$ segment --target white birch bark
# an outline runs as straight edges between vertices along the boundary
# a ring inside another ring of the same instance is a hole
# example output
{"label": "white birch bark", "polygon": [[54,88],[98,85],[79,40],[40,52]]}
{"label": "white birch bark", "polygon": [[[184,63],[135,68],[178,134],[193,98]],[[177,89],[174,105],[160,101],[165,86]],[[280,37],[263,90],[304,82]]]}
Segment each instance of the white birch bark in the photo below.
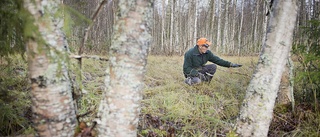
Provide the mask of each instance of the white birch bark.
{"label": "white birch bark", "polygon": [[189,17],[188,19],[188,23],[189,37],[187,42],[188,46],[188,48],[189,48],[193,47],[196,40],[195,33],[196,35],[196,10],[197,10],[195,6],[196,6],[196,4],[195,0],[191,0],[191,1],[188,6],[189,6],[188,13]]}
{"label": "white birch bark", "polygon": [[217,42],[216,51],[219,52],[219,47],[221,47],[221,42],[222,44],[221,39],[221,28],[222,14],[222,9],[221,11],[222,5],[221,7],[222,3],[222,0],[218,0],[218,22],[217,26],[218,24],[217,31]]}
{"label": "white birch bark", "polygon": [[[174,2],[176,6],[174,9],[175,14],[174,19],[175,20],[174,25],[175,30],[174,33],[175,33],[174,36],[174,45],[175,43],[174,47],[175,53],[178,53],[178,55],[181,55],[182,53],[180,49],[182,48],[180,47],[183,47],[181,42],[179,42],[179,34],[181,33],[179,28],[180,28],[179,22],[180,24],[180,18],[179,20],[180,13],[177,7],[180,7],[180,3],[179,1],[181,0],[173,0],[176,2]],[[178,45],[180,46],[177,46]]]}
{"label": "white birch bark", "polygon": [[239,32],[238,37],[238,56],[240,56],[241,48],[242,33],[243,22],[244,14],[244,1],[242,0],[241,3],[241,18],[240,23],[239,30],[238,34]]}
{"label": "white birch bark", "polygon": [[276,101],[276,103],[283,105],[289,104],[290,103],[292,99],[291,100],[291,96],[290,89],[291,91],[290,84],[290,65],[289,60],[288,58],[286,65],[285,65],[283,73],[281,77],[281,80],[278,93]]}
{"label": "white birch bark", "polygon": [[59,0],[24,0],[24,7],[30,12],[33,19],[32,25],[26,26],[34,29],[28,30],[27,51],[28,60],[29,78],[31,82],[31,86],[32,108],[33,116],[32,118],[33,126],[37,133],[37,136],[54,136],[58,137],[69,136],[73,136],[76,124],[75,108],[73,102],[71,91],[71,84],[68,76],[66,46],[68,46],[64,35],[62,31],[63,24],[62,13],[59,13]]}
{"label": "white birch bark", "polygon": [[237,0],[232,0],[233,2],[233,15],[232,19],[233,23],[232,27],[231,40],[231,49],[230,49],[232,53],[233,54],[234,54],[235,48],[235,38],[236,30],[237,14],[237,9],[236,11],[237,4]]}
{"label": "white birch bark", "polygon": [[258,44],[261,44],[257,41],[259,41],[258,32],[258,28],[259,24],[258,26],[259,14],[259,9],[260,11],[259,7],[260,3],[261,0],[257,0],[256,3],[255,17],[254,15],[255,19],[255,24],[253,38],[253,43],[252,41],[254,48],[254,53],[256,53],[258,48],[259,48]]}
{"label": "white birch bark", "polygon": [[[270,14],[269,15],[264,17],[263,20],[263,26],[262,33],[263,31],[262,35],[263,33],[262,38],[262,45],[265,45],[267,34],[267,27]],[[264,6],[266,10],[267,12],[268,10],[267,6],[268,6],[267,2],[264,2]]]}
{"label": "white birch bark", "polygon": [[[198,16],[197,18],[198,13],[197,4],[197,0],[196,0],[193,2],[194,6],[193,4],[194,9],[193,11],[194,11],[193,15],[194,13],[193,17],[194,15],[194,23],[193,27],[194,27],[193,31],[193,35],[192,40],[196,40],[197,38],[197,28]],[[196,41],[191,41],[194,42]]]}
{"label": "white birch bark", "polygon": [[230,47],[228,47],[229,45],[229,38],[230,40],[229,35],[229,29],[228,31],[229,27],[229,0],[226,0],[225,7],[225,15],[224,20],[225,20],[224,24],[223,43],[222,41],[223,45],[223,51],[221,51],[225,54],[226,53],[226,49]]}
{"label": "white birch bark", "polygon": [[172,55],[174,51],[173,40],[173,35],[174,27],[173,29],[174,23],[174,19],[175,11],[174,13],[175,1],[173,0],[171,0],[171,6],[170,21],[170,41],[169,45],[170,49],[169,47],[170,53]]}
{"label": "white birch bark", "polygon": [[107,89],[103,96],[99,109],[99,114],[100,120],[98,120],[98,124],[99,136],[106,137],[137,137],[137,128],[140,110],[140,102],[142,98],[143,82],[146,66],[147,52],[152,38],[150,34],[151,29],[149,27],[151,26],[150,21],[152,17],[152,11],[151,7],[152,1],[146,0],[119,0],[119,8],[116,19],[112,44],[110,48],[110,63],[106,73],[107,73],[106,81],[105,82]]}
{"label": "white birch bark", "polygon": [[208,32],[212,42],[214,43],[215,39],[214,37],[214,33],[215,23],[214,25],[215,19],[215,7],[216,9],[215,4],[216,6],[215,1],[216,0],[211,0],[210,3],[210,20],[211,18],[210,22],[211,20],[210,25],[209,32]]}
{"label": "white birch bark", "polygon": [[278,90],[282,73],[288,57],[291,47],[297,12],[297,6],[295,0],[274,0],[273,9],[270,15],[271,15],[268,26],[267,38],[261,55],[257,66],[256,71],[247,89],[245,98],[242,105],[239,117],[236,124],[237,129],[237,133],[245,137],[249,136],[260,137],[266,137],[268,133],[270,123],[272,119],[272,116],[274,105]]}
{"label": "white birch bark", "polygon": [[292,107],[292,111],[294,111],[295,105],[294,92],[293,94],[294,90],[294,72],[293,68],[294,70],[294,65],[292,60],[291,59],[291,54],[288,59],[289,73],[289,79],[290,83],[289,88],[289,96],[291,97],[289,97]]}
{"label": "white birch bark", "polygon": [[166,32],[165,28],[165,24],[166,20],[165,16],[166,12],[165,6],[166,8],[165,1],[162,1],[162,10],[161,15],[162,13],[162,17],[161,21],[162,19],[161,28],[162,28],[161,31],[161,47],[160,51],[165,52],[166,45],[165,42],[166,42],[165,39],[165,30]]}

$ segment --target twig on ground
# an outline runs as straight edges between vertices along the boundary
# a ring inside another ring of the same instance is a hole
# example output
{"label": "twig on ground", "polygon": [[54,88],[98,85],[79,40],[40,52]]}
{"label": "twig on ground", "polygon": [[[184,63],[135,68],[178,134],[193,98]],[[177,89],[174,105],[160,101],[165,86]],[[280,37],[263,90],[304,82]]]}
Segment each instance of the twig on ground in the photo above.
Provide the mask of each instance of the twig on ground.
{"label": "twig on ground", "polygon": [[92,110],[89,111],[83,114],[80,114],[76,115],[76,117],[79,123],[79,118],[82,117],[83,117],[93,112]]}
{"label": "twig on ground", "polygon": [[247,74],[239,73],[241,72],[227,70],[219,69],[220,71],[227,72],[232,74],[236,74],[245,76],[251,78],[249,77],[252,77]]}

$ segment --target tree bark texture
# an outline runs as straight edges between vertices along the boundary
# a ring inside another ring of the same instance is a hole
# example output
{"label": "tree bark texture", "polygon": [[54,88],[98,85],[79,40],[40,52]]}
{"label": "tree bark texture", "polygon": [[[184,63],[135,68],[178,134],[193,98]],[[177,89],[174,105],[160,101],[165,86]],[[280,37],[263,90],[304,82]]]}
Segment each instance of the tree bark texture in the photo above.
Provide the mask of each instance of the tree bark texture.
{"label": "tree bark texture", "polygon": [[257,65],[256,71],[247,89],[247,93],[242,105],[239,117],[236,124],[237,129],[237,133],[241,136],[247,136],[266,137],[268,133],[270,122],[271,122],[274,105],[279,87],[281,78],[291,47],[293,37],[293,33],[295,26],[297,11],[297,6],[295,0],[274,0],[273,8],[269,22],[265,45],[263,45],[263,50]]}
{"label": "tree bark texture", "polygon": [[218,17],[217,32],[216,31],[217,35],[217,36],[216,40],[217,38],[217,42],[216,45],[217,43],[216,50],[218,53],[222,43],[221,39],[222,35],[222,33],[221,35],[222,29],[221,30],[222,26],[221,28],[222,21],[221,23],[222,19],[222,14],[223,16],[222,12],[221,8],[222,10],[222,0],[218,0],[218,15],[217,13]]}
{"label": "tree bark texture", "polygon": [[144,74],[146,70],[146,62],[149,45],[151,44],[151,22],[149,22],[152,18],[152,1],[146,0],[119,0],[119,8],[116,19],[112,44],[110,48],[110,62],[109,67],[107,70],[106,84],[107,90],[103,96],[100,106],[98,116],[101,118],[98,123],[99,136],[108,137],[133,137],[137,136],[137,126],[139,118],[140,108],[140,103],[142,96]]}
{"label": "tree bark texture", "polygon": [[230,49],[232,54],[236,54],[234,53],[235,51],[235,45],[236,47],[235,41],[236,39],[235,38],[236,34],[235,36],[236,32],[236,24],[237,20],[236,16],[237,10],[236,11],[237,0],[233,0],[233,12],[232,23],[233,21],[232,26],[231,38]]}
{"label": "tree bark texture", "polygon": [[240,55],[241,48],[241,44],[242,38],[241,40],[242,36],[242,31],[244,16],[244,1],[241,1],[241,12],[242,10],[241,15],[240,24],[238,34],[239,32],[238,37],[238,53],[237,51],[239,57]]}
{"label": "tree bark texture", "polygon": [[[287,105],[291,103],[291,105],[294,106],[293,88],[293,69],[293,63],[290,56],[289,56],[282,75],[280,84],[279,89],[278,96],[276,102],[277,103],[284,105]],[[292,107],[293,110],[294,107]]]}
{"label": "tree bark texture", "polygon": [[71,92],[71,86],[68,74],[66,48],[68,46],[62,29],[64,20],[62,18],[63,14],[59,8],[60,0],[25,0],[24,3],[25,8],[31,13],[32,20],[26,28],[28,28],[25,33],[28,34],[27,38],[27,52],[28,60],[29,78],[31,82],[31,86],[32,108],[33,116],[32,118],[33,126],[39,136],[56,136],[60,137],[65,136],[73,136],[76,124],[76,118],[75,109]]}

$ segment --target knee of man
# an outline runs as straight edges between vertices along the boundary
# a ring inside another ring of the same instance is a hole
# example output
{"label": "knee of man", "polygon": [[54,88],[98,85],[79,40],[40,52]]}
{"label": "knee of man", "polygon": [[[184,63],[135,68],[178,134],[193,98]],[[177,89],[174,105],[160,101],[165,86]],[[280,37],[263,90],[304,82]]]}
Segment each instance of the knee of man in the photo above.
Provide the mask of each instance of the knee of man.
{"label": "knee of man", "polygon": [[218,66],[214,64],[210,64],[209,68],[212,69],[214,69],[214,71],[217,67]]}
{"label": "knee of man", "polygon": [[216,71],[217,67],[215,64],[210,64],[212,65],[208,66],[208,71],[207,72],[213,75]]}

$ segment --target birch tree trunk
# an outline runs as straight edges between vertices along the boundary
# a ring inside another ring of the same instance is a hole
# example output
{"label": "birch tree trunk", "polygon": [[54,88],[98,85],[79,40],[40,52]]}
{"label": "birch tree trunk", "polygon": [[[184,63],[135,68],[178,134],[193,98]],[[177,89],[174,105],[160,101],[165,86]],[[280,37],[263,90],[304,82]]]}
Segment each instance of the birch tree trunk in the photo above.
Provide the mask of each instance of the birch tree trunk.
{"label": "birch tree trunk", "polygon": [[195,0],[191,0],[191,1],[188,6],[189,6],[188,13],[189,14],[188,19],[188,24],[189,36],[187,46],[188,44],[188,48],[190,48],[194,46],[196,39],[196,26],[197,28],[196,23],[197,23],[196,19],[197,21],[196,10],[197,10],[196,7],[196,2]]}
{"label": "birch tree trunk", "polygon": [[254,47],[252,48],[254,48],[253,52],[256,53],[259,46],[257,45],[261,44],[257,41],[259,41],[258,32],[257,34],[258,30],[258,28],[259,24],[258,26],[259,14],[259,10],[260,10],[259,8],[260,4],[260,0],[257,0],[255,5],[256,5],[255,15],[254,16],[255,20],[255,24],[254,28],[253,32],[254,30],[253,37],[253,42],[252,42]]}
{"label": "birch tree trunk", "polygon": [[[263,24],[262,35],[263,33],[262,38],[262,45],[265,45],[267,34],[267,27],[270,14],[269,15],[264,17],[263,20]],[[265,1],[264,3],[264,7],[266,7],[265,10],[266,8],[266,12],[267,14],[268,10],[267,6],[269,6],[267,2]]]}
{"label": "birch tree trunk", "polygon": [[197,38],[197,32],[198,32],[197,28],[198,16],[197,18],[198,12],[197,5],[197,1],[196,0],[193,2],[193,6],[191,6],[195,9],[193,9],[194,13],[193,12],[194,16],[193,14],[194,20],[193,28],[194,26],[193,31],[193,35],[191,39],[193,43],[196,42]]}
{"label": "birch tree trunk", "polygon": [[29,78],[31,82],[31,86],[32,108],[33,116],[32,118],[33,126],[39,136],[56,136],[60,137],[65,136],[73,136],[76,124],[75,108],[73,103],[70,80],[68,76],[66,47],[68,46],[64,35],[62,31],[63,23],[64,20],[62,19],[63,13],[59,13],[59,0],[25,0],[24,3],[25,8],[31,13],[32,19],[34,22],[25,27],[28,28],[25,33],[28,34],[27,45],[28,64],[29,74]]}
{"label": "birch tree trunk", "polygon": [[221,28],[222,14],[222,8],[221,10],[222,6],[222,0],[218,0],[218,22],[217,26],[218,24],[217,31],[217,42],[216,51],[219,52],[219,47],[221,47],[221,42],[222,44],[221,39]]}
{"label": "birch tree trunk", "polygon": [[235,38],[236,30],[237,14],[237,9],[236,11],[237,5],[236,7],[237,3],[237,0],[232,0],[233,2],[233,12],[232,23],[233,21],[231,36],[231,49],[230,49],[232,54],[234,54],[235,46],[236,46],[235,44],[235,40],[236,40]]}
{"label": "birch tree trunk", "polygon": [[175,15],[174,18],[175,22],[174,20],[174,45],[175,45],[174,47],[175,53],[178,53],[178,55],[181,55],[182,53],[180,49],[182,49],[180,48],[184,46],[176,46],[178,45],[182,45],[180,41],[179,43],[179,34],[181,34],[179,27],[180,28],[179,22],[180,22],[179,16],[180,16],[179,8],[175,8],[178,7],[180,7],[179,1],[181,0],[174,0],[175,7],[174,8]]}
{"label": "birch tree trunk", "polygon": [[291,102],[292,111],[294,111],[295,102],[294,98],[293,89],[294,83],[293,64],[294,66],[292,59],[291,61],[291,56],[290,54],[287,60],[287,63],[286,63],[284,71],[281,78],[281,81],[278,93],[278,97],[277,98],[276,103],[283,105],[289,105]]}
{"label": "birch tree trunk", "polygon": [[215,19],[215,6],[216,4],[214,0],[210,0],[210,15],[209,13],[210,17],[210,22],[208,23],[210,23],[208,31],[210,31],[207,33],[209,33],[208,35],[212,42],[214,43],[215,39],[214,35],[215,31],[214,33],[215,23],[214,25]]}
{"label": "birch tree trunk", "polygon": [[239,29],[238,36],[238,56],[240,56],[241,46],[241,42],[242,38],[241,40],[242,36],[241,38],[242,34],[243,21],[244,17],[244,1],[241,1],[241,17]]}
{"label": "birch tree trunk", "polygon": [[223,43],[222,47],[223,49],[222,48],[222,53],[225,54],[226,52],[227,47],[228,49],[229,43],[229,30],[228,32],[229,26],[229,0],[226,0],[225,5],[225,9],[224,7],[225,11],[224,24],[223,42],[221,43]]}
{"label": "birch tree trunk", "polygon": [[165,36],[166,35],[165,32],[166,32],[165,25],[166,20],[165,16],[166,12],[165,6],[166,8],[165,1],[162,1],[162,9],[161,13],[162,17],[161,21],[162,19],[161,28],[162,28],[161,33],[161,51],[165,53],[166,52],[165,47],[166,49],[165,39],[166,41]]}
{"label": "birch tree trunk", "polygon": [[174,9],[175,5],[175,1],[173,0],[172,0],[170,14],[170,41],[169,45],[170,55],[173,55],[174,51],[173,40],[173,35],[174,27],[173,29],[174,23],[174,17],[176,12],[174,12],[175,8]]}
{"label": "birch tree trunk", "polygon": [[149,21],[152,19],[152,8],[151,10],[152,1],[146,0],[119,0],[119,8],[116,19],[112,44],[110,48],[110,62],[105,83],[108,90],[104,94],[100,106],[98,116],[101,118],[98,123],[99,136],[108,137],[137,137],[137,126],[139,118],[140,108],[140,102],[142,98],[142,94],[144,74],[146,70],[146,66],[147,52],[152,38],[150,34],[151,30]]}
{"label": "birch tree trunk", "polygon": [[295,0],[274,0],[273,5],[273,9],[270,15],[271,15],[268,26],[267,38],[261,55],[257,66],[256,71],[247,89],[247,93],[242,105],[239,118],[236,124],[237,129],[237,133],[241,136],[245,136],[266,137],[268,133],[270,122],[271,122],[274,105],[278,90],[280,84],[281,76],[283,72],[291,47],[297,12],[297,6]]}
{"label": "birch tree trunk", "polygon": [[289,55],[289,56],[282,75],[277,98],[276,103],[278,103],[282,105],[287,105],[291,102],[292,110],[294,110],[294,102],[293,87],[294,83],[293,78],[293,63],[291,59],[291,55]]}

